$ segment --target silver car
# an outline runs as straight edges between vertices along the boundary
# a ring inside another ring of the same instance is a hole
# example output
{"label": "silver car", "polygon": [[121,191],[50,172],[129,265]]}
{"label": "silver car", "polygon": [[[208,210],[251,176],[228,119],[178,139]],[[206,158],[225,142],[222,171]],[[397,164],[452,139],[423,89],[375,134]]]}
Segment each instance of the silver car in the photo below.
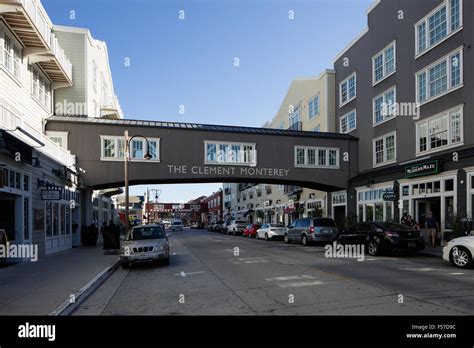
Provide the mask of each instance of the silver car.
{"label": "silver car", "polygon": [[125,239],[122,244],[120,255],[122,268],[128,268],[132,263],[145,262],[153,262],[162,261],[167,265],[169,265],[170,256],[169,251],[169,244],[167,235],[163,228],[157,224],[151,224],[149,225],[137,226],[130,229]]}
{"label": "silver car", "polygon": [[257,230],[256,238],[259,239],[271,240],[274,239],[283,239],[286,233],[287,233],[287,229],[284,225],[280,224],[270,223],[266,223],[268,224],[263,224],[260,229]]}

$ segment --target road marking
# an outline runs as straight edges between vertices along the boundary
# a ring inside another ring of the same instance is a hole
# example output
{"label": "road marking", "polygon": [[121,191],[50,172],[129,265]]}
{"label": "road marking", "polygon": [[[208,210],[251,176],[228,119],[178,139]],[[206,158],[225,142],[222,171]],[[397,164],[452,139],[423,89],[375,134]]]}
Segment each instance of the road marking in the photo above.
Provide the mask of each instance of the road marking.
{"label": "road marking", "polygon": [[172,255],[176,255],[177,254],[173,252]]}
{"label": "road marking", "polygon": [[287,288],[288,287],[298,287],[307,286],[320,285],[324,284],[323,282],[319,281],[314,281],[312,282],[296,282],[290,283],[278,284],[279,287]]}
{"label": "road marking", "polygon": [[183,271],[179,272],[181,273],[174,274],[174,276],[178,276],[185,277],[189,275],[192,275],[205,273],[205,271],[190,272],[186,273]]}
{"label": "road marking", "polygon": [[302,275],[300,276],[282,276],[270,278],[265,278],[266,281],[281,281],[290,280],[309,279],[316,279],[316,277],[309,275]]}

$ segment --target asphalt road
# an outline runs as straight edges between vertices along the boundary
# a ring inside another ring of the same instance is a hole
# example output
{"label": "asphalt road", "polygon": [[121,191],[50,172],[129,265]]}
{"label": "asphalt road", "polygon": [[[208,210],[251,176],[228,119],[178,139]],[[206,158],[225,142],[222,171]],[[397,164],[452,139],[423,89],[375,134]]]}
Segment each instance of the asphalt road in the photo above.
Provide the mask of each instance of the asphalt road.
{"label": "asphalt road", "polygon": [[258,315],[453,315],[474,314],[474,270],[460,270],[440,259],[421,256],[391,256],[371,257],[367,254],[364,260],[325,257],[325,246],[308,246],[286,244],[281,241],[265,241],[231,236],[200,230],[185,230],[172,233],[170,240],[172,256],[170,266],[152,266],[140,265],[128,270],[119,269],[77,309],[74,315]]}

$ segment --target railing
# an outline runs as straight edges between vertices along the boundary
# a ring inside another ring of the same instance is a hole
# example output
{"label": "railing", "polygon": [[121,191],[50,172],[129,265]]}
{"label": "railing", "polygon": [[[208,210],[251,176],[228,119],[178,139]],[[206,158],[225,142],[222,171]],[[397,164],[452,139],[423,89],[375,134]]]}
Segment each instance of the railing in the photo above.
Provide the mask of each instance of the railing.
{"label": "railing", "polygon": [[61,147],[46,136],[36,127],[26,122],[23,118],[12,112],[1,104],[0,106],[0,128],[12,131],[12,134],[24,141],[32,146],[39,146],[39,144],[31,144],[32,139],[24,134],[13,130],[19,127],[36,139],[44,143],[44,147],[38,147],[37,150],[49,157],[58,161],[62,164],[68,167],[72,166],[74,163],[74,156],[70,154],[70,152]]}
{"label": "railing", "polygon": [[26,13],[35,26],[40,35],[46,43],[50,51],[56,58],[58,62],[70,80],[72,80],[72,64],[66,56],[63,49],[60,46],[52,31],[53,25],[49,19],[44,8],[39,0],[10,0],[11,3],[21,4],[25,10]]}
{"label": "railing", "polygon": [[289,130],[301,131],[302,129],[302,122],[296,122],[291,125],[290,126],[288,129]]}
{"label": "railing", "polygon": [[104,96],[102,99],[102,108],[105,109],[114,110],[118,112],[119,118],[122,118],[122,110],[117,96]]}

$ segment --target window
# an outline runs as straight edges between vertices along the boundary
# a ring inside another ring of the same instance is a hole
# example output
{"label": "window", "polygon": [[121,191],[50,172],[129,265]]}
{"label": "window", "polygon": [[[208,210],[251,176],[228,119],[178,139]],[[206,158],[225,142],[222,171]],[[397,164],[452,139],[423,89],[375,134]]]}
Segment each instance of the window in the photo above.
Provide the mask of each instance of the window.
{"label": "window", "polygon": [[384,79],[396,71],[396,60],[395,53],[396,55],[395,44],[395,40],[380,52],[375,55],[372,59],[373,75],[373,84],[377,83]]}
{"label": "window", "polygon": [[396,87],[393,87],[378,96],[373,99],[373,124],[377,125],[391,118],[396,116]]}
{"label": "window", "polygon": [[42,106],[48,110],[50,110],[51,106],[50,104],[51,98],[51,84],[36,68],[32,67],[31,69],[32,83],[32,95]]}
{"label": "window", "polygon": [[289,129],[294,130],[302,130],[301,115],[301,107],[299,103],[298,105],[290,107],[289,124],[290,124]]}
{"label": "window", "polygon": [[340,132],[343,133],[348,133],[356,129],[356,110],[352,110],[352,111],[344,115],[340,118]]}
{"label": "window", "polygon": [[312,119],[319,115],[320,112],[319,107],[319,94],[309,100],[308,104],[309,110],[309,119]]}
{"label": "window", "polygon": [[417,140],[417,153],[424,153],[435,150],[441,149],[452,146],[462,145],[463,141],[463,107],[458,107],[428,119],[418,122],[416,126]]}
{"label": "window", "polygon": [[3,45],[2,50],[3,48],[3,65],[5,66],[6,70],[10,72],[16,79],[20,80],[20,70],[22,57],[22,53],[20,48],[15,44],[13,40],[8,34],[4,32],[4,36]]}
{"label": "window", "polygon": [[340,100],[340,107],[341,107],[346,104],[350,101],[356,98],[356,73],[351,74],[348,78],[341,82],[339,86]]}
{"label": "window", "polygon": [[339,149],[333,148],[315,147],[299,146],[295,146],[295,167],[326,168],[339,168]]}
{"label": "window", "polygon": [[228,143],[209,141],[205,141],[205,163],[216,164],[226,164],[249,165],[256,165],[256,144],[238,143]]}
{"label": "window", "polygon": [[373,140],[373,162],[374,166],[382,165],[394,162],[396,161],[396,136],[395,132],[388,134],[381,137]]}
{"label": "window", "polygon": [[97,91],[97,64],[95,60],[92,61],[93,67],[93,88],[96,93]]}
{"label": "window", "polygon": [[442,4],[416,24],[416,52],[418,56],[430,49],[456,32],[462,27],[462,0],[445,0]]}
{"label": "window", "polygon": [[[123,160],[125,156],[125,142],[124,137],[110,136],[101,136],[101,160]],[[144,158],[147,148],[147,141],[143,138],[134,138],[130,144],[130,150],[131,160],[145,160]],[[159,139],[153,138],[148,138],[148,151],[152,157],[149,161],[159,161]]]}
{"label": "window", "polygon": [[463,81],[462,52],[462,47],[424,69],[420,71],[416,74],[417,92],[417,101],[420,103],[424,103],[442,95],[462,85]]}

